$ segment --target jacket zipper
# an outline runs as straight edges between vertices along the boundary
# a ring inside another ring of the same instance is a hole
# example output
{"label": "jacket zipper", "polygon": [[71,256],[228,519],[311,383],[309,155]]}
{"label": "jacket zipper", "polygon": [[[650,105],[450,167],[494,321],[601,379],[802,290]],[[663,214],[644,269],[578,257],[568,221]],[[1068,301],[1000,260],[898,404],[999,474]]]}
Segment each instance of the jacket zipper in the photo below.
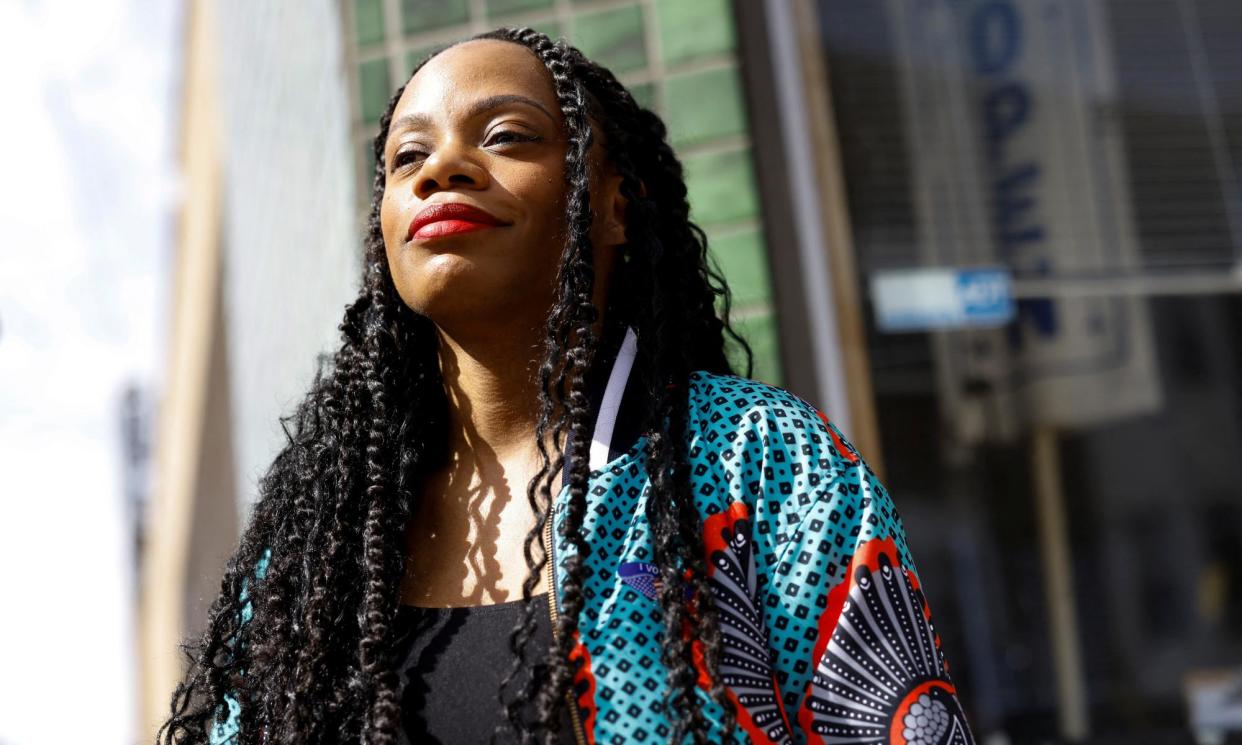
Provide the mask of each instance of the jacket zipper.
{"label": "jacket zipper", "polygon": [[[544,530],[547,578],[549,598],[548,606],[551,625],[554,637],[559,643],[558,616],[558,602],[556,593],[554,552],[553,551],[553,526],[555,511],[555,501],[550,507]],[[579,745],[586,745],[586,737],[582,730],[577,702],[574,698],[571,683],[571,690],[566,694],[575,742]]]}

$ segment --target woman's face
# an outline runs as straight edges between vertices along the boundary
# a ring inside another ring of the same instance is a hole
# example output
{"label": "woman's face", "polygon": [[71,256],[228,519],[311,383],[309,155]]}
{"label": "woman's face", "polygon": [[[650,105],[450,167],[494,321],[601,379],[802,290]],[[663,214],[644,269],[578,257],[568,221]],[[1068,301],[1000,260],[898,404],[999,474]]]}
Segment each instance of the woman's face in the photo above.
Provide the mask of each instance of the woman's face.
{"label": "woman's face", "polygon": [[[567,144],[551,74],[526,47],[498,40],[471,40],[446,49],[426,63],[408,83],[394,111],[385,150],[385,186],[380,215],[386,254],[395,285],[405,303],[446,329],[504,328],[513,323],[539,329],[555,297],[555,279],[565,239],[566,188],[563,173]],[[594,215],[591,234],[596,251],[596,301],[601,310],[616,246],[624,243],[624,198],[619,195],[620,178],[605,160],[598,129],[588,159]],[[469,205],[491,215],[502,224],[477,229],[443,232],[460,223],[433,223],[428,230],[411,231],[412,222],[426,207],[450,203]]]}

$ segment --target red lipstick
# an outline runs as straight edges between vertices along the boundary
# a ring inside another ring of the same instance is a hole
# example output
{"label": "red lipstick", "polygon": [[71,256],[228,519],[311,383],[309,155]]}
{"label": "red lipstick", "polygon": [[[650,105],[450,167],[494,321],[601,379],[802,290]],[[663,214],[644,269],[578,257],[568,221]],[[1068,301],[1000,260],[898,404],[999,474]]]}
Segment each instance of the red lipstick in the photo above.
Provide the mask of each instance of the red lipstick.
{"label": "red lipstick", "polygon": [[476,230],[494,226],[502,226],[507,224],[484,210],[464,203],[450,202],[429,205],[418,213],[411,223],[407,232],[407,240],[431,238]]}

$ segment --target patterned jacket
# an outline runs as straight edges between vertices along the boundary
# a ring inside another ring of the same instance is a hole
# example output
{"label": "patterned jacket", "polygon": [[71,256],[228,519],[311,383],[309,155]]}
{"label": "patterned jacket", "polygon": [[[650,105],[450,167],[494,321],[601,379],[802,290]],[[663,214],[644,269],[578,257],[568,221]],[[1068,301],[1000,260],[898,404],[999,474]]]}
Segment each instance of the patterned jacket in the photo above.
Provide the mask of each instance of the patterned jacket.
{"label": "patterned jacket", "polygon": [[[711,591],[720,615],[724,651],[720,673],[737,713],[737,740],[744,743],[878,743],[931,745],[973,743],[892,500],[858,453],[820,409],[782,388],[738,376],[697,371],[690,376],[687,445]],[[630,372],[637,344],[632,329],[606,335],[587,387],[594,420],[584,533],[591,548],[584,587],[585,605],[571,658],[576,665],[571,711],[578,743],[664,743],[672,729],[661,702],[667,674],[659,656],[663,625],[646,503],[650,485],[645,467],[645,435],[637,430],[642,394]],[[708,696],[700,643],[694,642],[704,714],[713,728],[709,741],[723,741],[723,708]],[[565,555],[575,549],[558,531],[550,563],[553,622],[558,611]],[[229,699],[229,718],[214,728],[212,743],[228,743],[235,731],[236,703]],[[546,547],[561,524],[569,489],[562,487],[544,537]]]}

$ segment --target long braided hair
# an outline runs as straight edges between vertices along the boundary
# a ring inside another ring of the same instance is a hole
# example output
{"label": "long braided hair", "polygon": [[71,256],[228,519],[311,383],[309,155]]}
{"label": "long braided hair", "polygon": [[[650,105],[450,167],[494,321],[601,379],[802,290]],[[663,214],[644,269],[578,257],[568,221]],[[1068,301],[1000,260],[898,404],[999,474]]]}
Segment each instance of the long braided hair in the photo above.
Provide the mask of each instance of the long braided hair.
{"label": "long braided hair", "polygon": [[[224,717],[226,694],[239,703],[239,743],[396,742],[400,720],[399,681],[393,645],[404,559],[403,535],[423,476],[446,464],[448,412],[434,324],[401,301],[390,275],[379,217],[385,183],[384,145],[404,83],[389,100],[373,144],[376,160],[366,233],[362,289],[340,323],[342,343],[294,413],[281,419],[287,442],[259,483],[259,496],[212,606],[201,638],[184,646],[189,665],[156,742],[205,743],[207,728]],[[666,128],[658,115],[639,105],[609,70],[587,59],[578,49],[530,28],[503,28],[475,35],[525,45],[550,71],[566,127],[567,234],[539,367],[540,410],[536,431],[541,467],[526,489],[537,522],[524,541],[524,597],[531,596],[548,559],[532,552],[550,518],[551,483],[569,458],[563,537],[575,550],[565,555],[557,643],[515,700],[506,701],[504,693],[526,664],[525,651],[535,629],[534,607],[528,602],[509,639],[514,663],[497,693],[506,721],[526,744],[551,737],[576,673],[570,661],[584,604],[585,558],[591,550],[583,530],[590,465],[584,446],[591,426],[585,379],[597,346],[587,153],[593,140],[591,120],[603,129],[606,156],[617,167],[626,204],[626,246],[613,271],[604,321],[632,326],[640,340],[633,370],[647,394],[643,422],[650,491],[647,514],[664,586],[658,598],[665,615],[661,657],[669,673],[663,703],[673,724],[668,742],[705,741],[708,724],[699,701],[689,627],[702,645],[712,699],[723,707],[727,739],[735,732],[736,712],[719,678],[722,637],[707,580],[699,517],[690,489],[684,441],[690,372],[733,373],[725,352],[725,333],[741,348],[751,376],[752,350],[729,326],[730,294],[724,279],[708,262],[706,233],[690,220],[682,166],[666,141]],[[520,700],[534,700],[538,717],[531,732],[520,718]],[[564,454],[560,442],[565,431],[576,445]],[[549,431],[556,445],[550,454],[544,444]],[[685,582],[693,588],[691,602],[684,601]],[[253,570],[262,561],[268,562],[260,579]]]}

